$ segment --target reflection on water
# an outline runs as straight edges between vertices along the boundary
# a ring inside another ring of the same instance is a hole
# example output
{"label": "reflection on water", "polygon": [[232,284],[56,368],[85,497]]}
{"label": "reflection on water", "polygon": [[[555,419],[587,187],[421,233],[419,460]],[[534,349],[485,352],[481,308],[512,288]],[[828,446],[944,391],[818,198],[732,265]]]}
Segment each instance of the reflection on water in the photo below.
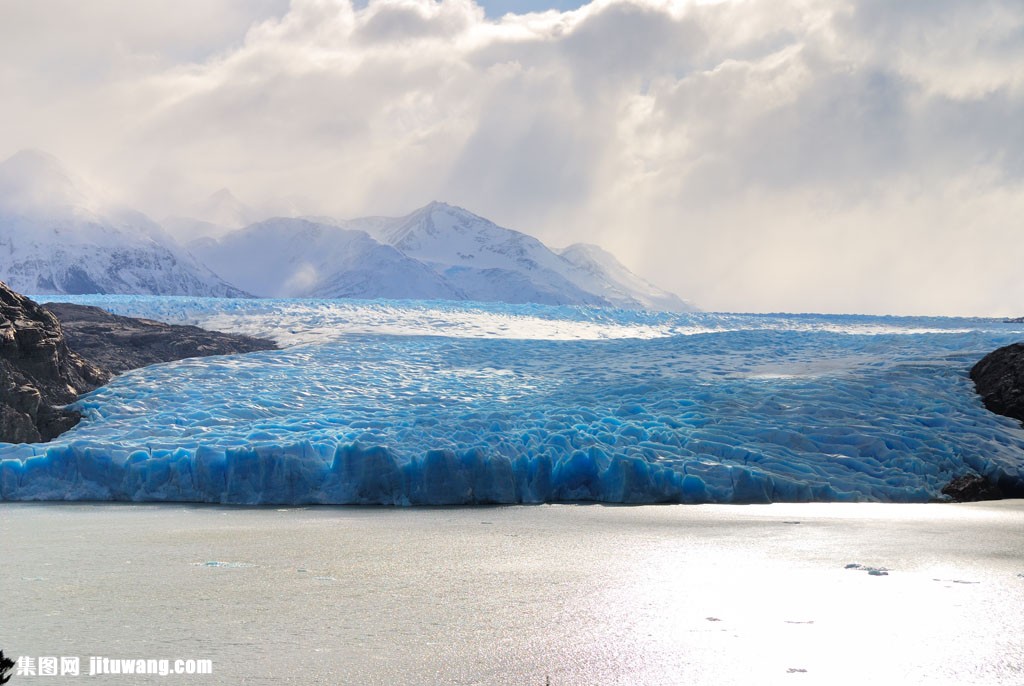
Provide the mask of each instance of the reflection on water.
{"label": "reflection on water", "polygon": [[[0,535],[6,543],[0,585],[0,646],[7,654],[214,659],[214,677],[165,677],[152,683],[297,684],[545,684],[590,684],[1021,683],[1024,679],[1024,502],[984,505],[838,505],[651,507],[554,506],[456,509],[230,509],[206,507],[0,504]],[[104,683],[147,683],[145,679],[106,677]],[[889,570],[887,575],[870,575],[867,567]]]}

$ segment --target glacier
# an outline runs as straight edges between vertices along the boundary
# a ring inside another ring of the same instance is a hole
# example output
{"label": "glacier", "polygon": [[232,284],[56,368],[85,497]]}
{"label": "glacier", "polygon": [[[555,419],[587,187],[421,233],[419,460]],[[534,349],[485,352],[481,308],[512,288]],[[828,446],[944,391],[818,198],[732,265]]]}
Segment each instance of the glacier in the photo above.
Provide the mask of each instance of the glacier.
{"label": "glacier", "polygon": [[140,296],[60,296],[120,314],[274,337],[284,349],[234,356],[189,359],[128,372],[73,404],[85,417],[79,425],[50,444],[0,445],[0,500],[117,500],[299,505],[312,504],[443,505],[593,501],[611,503],[725,503],[831,501],[924,502],[939,496],[941,487],[957,475],[974,472],[998,481],[1013,494],[1024,494],[1024,431],[1018,423],[985,410],[966,373],[985,352],[1022,338],[1024,326],[987,319],[834,315],[761,315],[649,312],[575,307],[461,302],[265,300]]}

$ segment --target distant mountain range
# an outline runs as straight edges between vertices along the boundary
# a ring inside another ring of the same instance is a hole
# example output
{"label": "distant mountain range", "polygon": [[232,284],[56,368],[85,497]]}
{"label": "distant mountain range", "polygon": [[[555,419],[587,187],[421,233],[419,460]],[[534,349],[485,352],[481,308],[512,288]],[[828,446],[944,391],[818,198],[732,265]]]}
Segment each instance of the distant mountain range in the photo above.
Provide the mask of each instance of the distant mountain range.
{"label": "distant mountain range", "polygon": [[[607,252],[594,245],[578,244],[557,252],[527,234],[504,228],[461,208],[436,202],[400,218],[374,217],[342,221],[329,218],[274,218],[252,223],[255,213],[223,189],[192,209],[190,217],[169,217],[160,225],[134,210],[111,207],[49,154],[24,150],[0,164],[0,278],[17,291],[36,294],[129,293],[231,297],[276,297],[434,299],[597,306],[674,311],[694,310],[692,305],[633,274]],[[171,233],[190,241],[184,248]]]}
{"label": "distant mountain range", "polygon": [[234,297],[247,295],[242,291],[230,285],[200,263],[158,225],[142,214],[128,209],[107,207],[85,183],[71,174],[53,157],[37,151],[21,151],[0,164],[0,279],[16,291],[30,294],[132,293]]}

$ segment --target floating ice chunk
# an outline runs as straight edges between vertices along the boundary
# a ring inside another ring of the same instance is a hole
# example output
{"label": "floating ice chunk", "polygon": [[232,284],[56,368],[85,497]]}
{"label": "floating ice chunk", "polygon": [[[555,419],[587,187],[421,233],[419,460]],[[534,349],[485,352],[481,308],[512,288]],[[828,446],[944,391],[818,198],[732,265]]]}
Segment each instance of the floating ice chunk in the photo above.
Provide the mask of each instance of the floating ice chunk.
{"label": "floating ice chunk", "polygon": [[856,563],[851,563],[844,566],[847,569],[854,569],[864,571],[873,576],[884,576],[888,575],[889,571],[887,568],[866,566]]}

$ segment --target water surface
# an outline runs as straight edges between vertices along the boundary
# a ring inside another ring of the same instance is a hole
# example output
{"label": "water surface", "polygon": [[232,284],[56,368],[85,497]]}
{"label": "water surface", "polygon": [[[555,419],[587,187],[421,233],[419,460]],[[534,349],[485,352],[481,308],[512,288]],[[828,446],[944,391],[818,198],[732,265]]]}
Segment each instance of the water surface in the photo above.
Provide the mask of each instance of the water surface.
{"label": "water surface", "polygon": [[[533,684],[671,684],[1022,683],[1024,671],[1024,502],[1007,501],[991,504],[957,505],[809,504],[805,505],[616,507],[559,505],[447,509],[314,508],[236,509],[210,506],[0,503],[0,536],[5,543],[0,586],[0,645],[8,654],[213,659],[214,677],[106,678],[101,683],[308,684]],[[882,577],[849,564],[889,569]]]}

